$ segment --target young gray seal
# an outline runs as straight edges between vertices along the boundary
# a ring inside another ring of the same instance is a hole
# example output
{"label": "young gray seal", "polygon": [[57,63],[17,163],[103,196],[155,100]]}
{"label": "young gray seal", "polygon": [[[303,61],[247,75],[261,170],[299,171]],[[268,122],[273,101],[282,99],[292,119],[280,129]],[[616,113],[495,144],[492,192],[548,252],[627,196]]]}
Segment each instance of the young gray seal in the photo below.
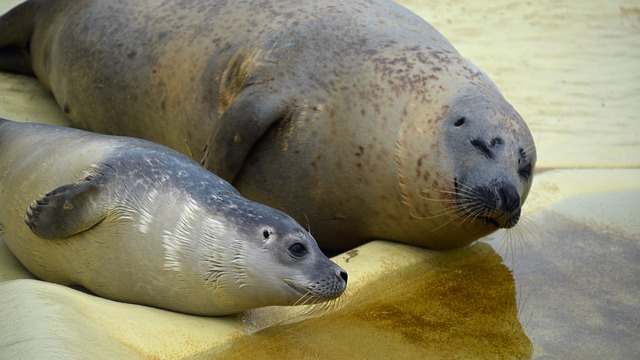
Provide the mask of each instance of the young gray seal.
{"label": "young gray seal", "polygon": [[164,147],[144,140],[94,134],[80,130],[29,123],[18,123],[0,119],[0,223],[4,240],[11,251],[27,269],[42,280],[68,285],[80,285],[102,297],[198,315],[219,316],[263,306],[321,302],[336,298],[346,289],[347,273],[321,252],[312,236],[286,214],[242,197],[232,186],[183,155]]}
{"label": "young gray seal", "polygon": [[125,0],[41,1],[30,0],[0,18],[0,69],[34,73],[49,89],[76,126],[98,132],[139,137],[162,143],[202,161],[205,167],[230,182],[247,198],[278,208],[301,221],[307,221],[323,249],[339,252],[373,239],[386,239],[437,249],[462,247],[500,228],[515,226],[531,185],[536,159],[534,142],[527,125],[484,73],[460,55],[440,33],[419,17],[390,0],[343,1],[339,0],[226,0],[147,1]]}

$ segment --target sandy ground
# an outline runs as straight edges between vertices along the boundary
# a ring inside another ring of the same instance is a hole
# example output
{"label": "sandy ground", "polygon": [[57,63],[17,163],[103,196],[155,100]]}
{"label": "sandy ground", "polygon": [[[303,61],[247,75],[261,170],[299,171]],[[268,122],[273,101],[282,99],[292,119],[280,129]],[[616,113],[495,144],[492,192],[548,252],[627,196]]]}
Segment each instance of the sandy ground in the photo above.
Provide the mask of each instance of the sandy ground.
{"label": "sandy ground", "polygon": [[[536,140],[539,160],[534,186],[526,205],[522,224],[507,233],[499,233],[470,248],[448,253],[427,252],[399,245],[374,243],[334,258],[350,272],[350,296],[344,299],[342,308],[317,318],[295,324],[268,327],[251,336],[244,336],[247,326],[254,330],[269,326],[273,312],[255,312],[242,318],[202,319],[75,294],[69,289],[32,280],[5,249],[0,245],[0,330],[0,338],[0,349],[21,342],[35,355],[61,348],[81,354],[108,354],[118,357],[207,358],[227,349],[226,357],[238,356],[344,358],[380,357],[483,358],[612,359],[634,358],[640,351],[640,90],[640,1],[469,1],[404,1],[399,1],[420,15],[442,32],[460,52],[486,71],[530,126]],[[16,120],[39,121],[63,125],[68,123],[49,95],[35,79],[0,72],[0,116]],[[21,1],[0,0],[0,14]],[[59,330],[58,339],[45,335],[53,329]],[[390,271],[399,277],[388,278]]]}

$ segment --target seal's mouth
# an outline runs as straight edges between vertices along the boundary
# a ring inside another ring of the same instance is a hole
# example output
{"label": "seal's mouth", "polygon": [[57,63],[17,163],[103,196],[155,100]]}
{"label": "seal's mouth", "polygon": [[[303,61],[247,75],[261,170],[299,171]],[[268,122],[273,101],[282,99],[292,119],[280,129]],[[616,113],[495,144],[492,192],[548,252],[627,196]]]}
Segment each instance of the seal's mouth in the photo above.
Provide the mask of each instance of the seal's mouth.
{"label": "seal's mouth", "polygon": [[503,212],[498,212],[495,217],[479,217],[478,220],[481,221],[484,225],[501,229],[508,229],[514,227],[517,223],[519,219],[520,211],[518,210],[517,212],[508,214]]}
{"label": "seal's mouth", "polygon": [[288,287],[301,296],[306,296],[309,292],[309,290],[301,285],[296,283],[295,281],[289,279],[285,279],[284,281],[288,286]]}
{"label": "seal's mouth", "polygon": [[454,181],[454,185],[456,200],[456,204],[461,213],[467,216],[471,222],[481,224],[482,226],[497,229],[514,227],[519,221],[521,211],[519,194],[513,185],[502,183],[497,183],[491,186],[465,187],[465,191],[460,191],[460,187],[457,177]]}
{"label": "seal's mouth", "polygon": [[500,224],[495,219],[488,217],[479,217],[478,221],[479,220],[485,225],[494,227],[499,228],[501,228]]}

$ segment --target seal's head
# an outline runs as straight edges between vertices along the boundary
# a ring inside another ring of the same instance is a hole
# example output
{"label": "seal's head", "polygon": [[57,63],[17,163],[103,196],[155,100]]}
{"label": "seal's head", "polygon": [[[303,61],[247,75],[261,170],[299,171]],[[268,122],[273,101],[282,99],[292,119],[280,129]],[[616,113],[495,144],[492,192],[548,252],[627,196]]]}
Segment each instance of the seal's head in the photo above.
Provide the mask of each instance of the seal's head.
{"label": "seal's head", "polygon": [[[466,245],[501,228],[511,228],[517,224],[521,213],[521,208],[531,187],[536,159],[535,145],[529,129],[518,113],[502,97],[493,84],[489,83],[485,75],[479,72],[474,72],[477,79],[468,83],[467,88],[460,92],[452,92],[452,97],[439,105],[433,123],[438,125],[431,128],[438,136],[423,136],[424,141],[418,141],[420,130],[401,134],[399,143],[406,144],[401,163],[406,167],[397,169],[400,174],[413,174],[400,178],[407,205],[415,222],[428,222],[432,230],[419,241],[428,241],[431,248],[452,248]],[[402,140],[403,136],[410,137],[412,141]],[[412,125],[405,125],[410,130]]]}
{"label": "seal's head", "polygon": [[[224,240],[209,242],[216,245],[211,249],[211,257],[203,259],[207,274],[207,282],[216,293],[218,289],[232,287],[236,289],[228,300],[241,310],[270,305],[290,305],[313,304],[335,299],[345,291],[348,276],[344,270],[325,256],[319,248],[314,238],[293,219],[280,211],[241,198],[247,203],[228,207],[224,212],[224,224],[216,225],[209,235],[219,238],[223,235]],[[226,299],[217,298],[218,302],[227,303]],[[219,291],[224,297],[230,291]]]}
{"label": "seal's head", "polygon": [[453,190],[449,197],[456,216],[467,218],[469,224],[462,223],[469,231],[488,232],[493,228],[510,228],[516,225],[520,217],[521,207],[529,192],[532,182],[536,156],[533,140],[529,131],[524,122],[514,109],[505,102],[490,101],[485,97],[471,96],[459,98],[442,124],[446,139],[445,146],[450,154],[456,154],[457,161],[453,167]]}

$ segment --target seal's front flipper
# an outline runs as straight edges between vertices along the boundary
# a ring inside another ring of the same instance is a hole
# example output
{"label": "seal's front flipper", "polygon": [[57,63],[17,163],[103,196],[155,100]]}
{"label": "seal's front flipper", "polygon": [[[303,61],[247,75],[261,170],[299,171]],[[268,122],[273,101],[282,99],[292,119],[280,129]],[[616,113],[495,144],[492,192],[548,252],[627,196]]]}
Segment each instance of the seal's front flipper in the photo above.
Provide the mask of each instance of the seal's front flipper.
{"label": "seal's front flipper", "polygon": [[113,169],[105,164],[93,169],[88,176],[78,182],[61,186],[31,203],[26,212],[25,222],[34,234],[44,239],[56,239],[68,237],[93,227],[105,218],[111,206],[112,201],[111,190],[115,174]]}
{"label": "seal's front flipper", "polygon": [[269,88],[269,83],[274,76],[271,72],[274,65],[261,59],[261,51],[257,49],[250,49],[236,53],[223,72],[219,85],[220,117],[208,140],[205,154],[202,163],[207,169],[231,183],[241,169],[245,159],[253,147],[267,132],[271,126],[287,117],[286,94],[274,94],[274,90]]}

